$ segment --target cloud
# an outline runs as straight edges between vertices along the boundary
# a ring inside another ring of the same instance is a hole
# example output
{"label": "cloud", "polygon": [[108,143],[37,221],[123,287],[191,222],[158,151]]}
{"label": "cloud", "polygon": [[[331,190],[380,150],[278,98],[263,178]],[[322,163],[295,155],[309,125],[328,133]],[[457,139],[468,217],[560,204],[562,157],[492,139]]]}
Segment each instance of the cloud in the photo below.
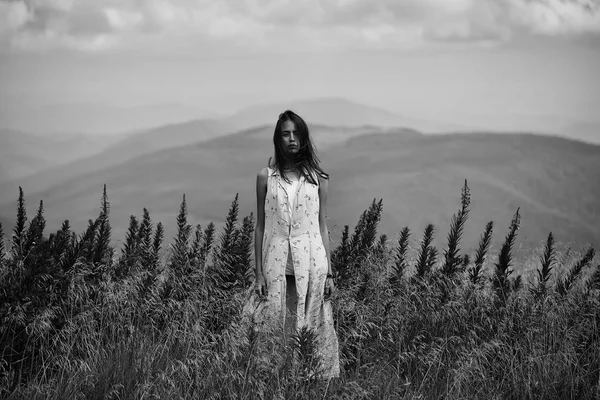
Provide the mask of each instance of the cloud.
{"label": "cloud", "polygon": [[513,21],[517,24],[537,34],[550,35],[593,33],[600,33],[600,1],[596,0],[538,0],[534,1],[518,0],[510,0],[510,7],[509,12]]}
{"label": "cloud", "polygon": [[130,40],[138,45],[146,36],[151,40],[153,34],[186,36],[199,40],[241,44],[249,46],[268,48],[280,46],[318,47],[379,46],[412,46],[435,42],[461,41],[466,42],[499,42],[513,39],[519,35],[571,35],[600,33],[600,0],[312,0],[0,0],[0,35],[15,47],[42,48],[47,45],[73,47],[80,49],[98,50],[126,44]]}
{"label": "cloud", "polygon": [[0,32],[1,36],[14,47],[29,49],[38,49],[60,47],[64,46],[90,50],[107,47],[112,28],[103,10],[91,2],[76,2],[72,0],[5,0],[0,2],[0,12],[7,16],[2,21]]}
{"label": "cloud", "polygon": [[32,17],[32,16],[26,4],[21,2],[0,2],[0,33],[7,33],[18,30],[26,24]]}
{"label": "cloud", "polygon": [[142,13],[133,11],[123,10],[117,8],[109,7],[104,10],[107,21],[111,28],[116,31],[123,31],[134,30],[143,24],[144,20],[144,16]]}

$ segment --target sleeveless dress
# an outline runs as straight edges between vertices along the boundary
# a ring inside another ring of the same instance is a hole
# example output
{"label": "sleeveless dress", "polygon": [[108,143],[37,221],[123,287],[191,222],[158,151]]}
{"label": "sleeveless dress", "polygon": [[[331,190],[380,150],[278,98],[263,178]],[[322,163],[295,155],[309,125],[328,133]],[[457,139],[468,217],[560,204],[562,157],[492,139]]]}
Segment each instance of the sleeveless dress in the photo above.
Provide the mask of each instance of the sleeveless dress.
{"label": "sleeveless dress", "polygon": [[321,378],[339,377],[339,356],[338,341],[334,326],[331,302],[324,299],[325,282],[328,268],[328,262],[320,231],[319,216],[319,186],[309,182],[301,175],[294,196],[288,194],[289,186],[277,170],[268,168],[267,190],[264,209],[265,213],[265,223],[262,250],[263,270],[267,288],[267,298],[261,301],[253,294],[246,308],[246,312],[252,312],[255,323],[275,327],[283,327],[285,322],[286,306],[286,284],[285,271],[290,249],[297,294],[296,326],[298,330],[306,325],[316,334],[317,350],[321,364]]}

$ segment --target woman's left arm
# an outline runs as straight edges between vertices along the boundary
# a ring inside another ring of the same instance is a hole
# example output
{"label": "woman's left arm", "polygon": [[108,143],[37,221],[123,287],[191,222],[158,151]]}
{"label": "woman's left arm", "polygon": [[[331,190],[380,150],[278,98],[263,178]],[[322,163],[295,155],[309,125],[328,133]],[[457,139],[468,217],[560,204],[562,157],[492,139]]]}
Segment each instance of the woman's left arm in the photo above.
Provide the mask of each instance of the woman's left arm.
{"label": "woman's left arm", "polygon": [[[327,208],[327,199],[329,179],[320,177],[319,178],[319,227],[325,250],[328,263],[327,272],[328,277],[332,276],[332,270],[329,240],[329,233],[326,220]],[[334,289],[333,278],[327,278],[325,286],[325,295],[330,296],[333,292]]]}

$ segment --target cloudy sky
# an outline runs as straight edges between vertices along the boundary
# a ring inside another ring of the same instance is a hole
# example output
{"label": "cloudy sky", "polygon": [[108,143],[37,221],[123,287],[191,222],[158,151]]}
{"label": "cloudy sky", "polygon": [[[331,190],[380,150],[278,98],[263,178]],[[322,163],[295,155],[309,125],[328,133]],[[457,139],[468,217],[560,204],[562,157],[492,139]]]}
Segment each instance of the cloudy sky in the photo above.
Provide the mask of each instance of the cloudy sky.
{"label": "cloudy sky", "polygon": [[104,104],[127,107],[173,103],[197,106],[211,113],[227,114],[256,103],[322,97],[343,97],[408,116],[464,123],[474,122],[498,129],[543,120],[550,124],[599,123],[600,101],[600,0],[0,0],[0,107],[25,109],[60,104]]}

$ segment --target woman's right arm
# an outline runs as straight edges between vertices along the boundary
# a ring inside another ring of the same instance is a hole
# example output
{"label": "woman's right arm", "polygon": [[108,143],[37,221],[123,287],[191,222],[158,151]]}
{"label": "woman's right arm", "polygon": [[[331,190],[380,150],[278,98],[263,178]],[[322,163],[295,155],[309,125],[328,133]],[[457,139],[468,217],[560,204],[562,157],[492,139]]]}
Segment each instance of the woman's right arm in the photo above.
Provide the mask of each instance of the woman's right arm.
{"label": "woman's right arm", "polygon": [[255,264],[255,277],[256,289],[259,295],[263,296],[266,295],[266,287],[262,269],[262,250],[265,221],[264,207],[267,190],[267,184],[268,172],[267,168],[263,168],[257,175],[256,186],[257,206],[255,235],[254,236]]}

